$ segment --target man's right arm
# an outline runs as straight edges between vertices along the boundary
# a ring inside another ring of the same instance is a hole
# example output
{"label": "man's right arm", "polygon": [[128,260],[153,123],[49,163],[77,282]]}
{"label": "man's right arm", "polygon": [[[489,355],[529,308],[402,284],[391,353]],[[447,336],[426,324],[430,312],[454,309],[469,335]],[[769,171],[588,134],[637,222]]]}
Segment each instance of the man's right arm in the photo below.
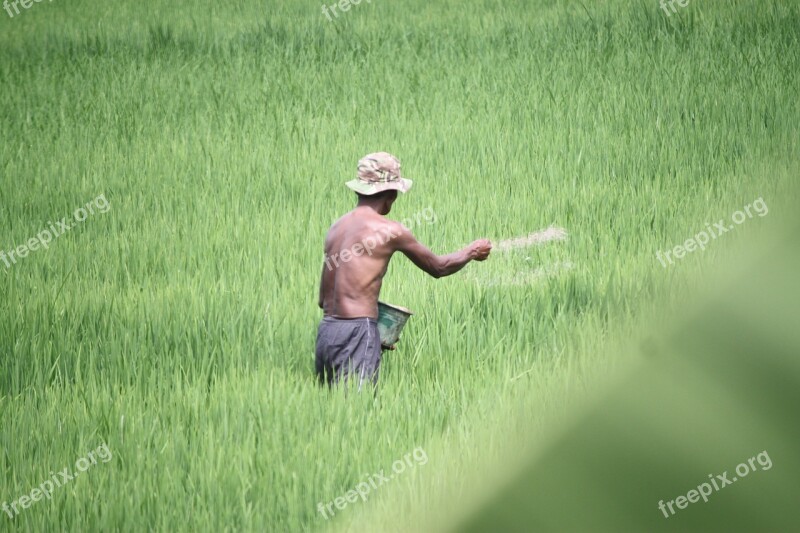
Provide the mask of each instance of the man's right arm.
{"label": "man's right arm", "polygon": [[419,268],[435,278],[445,277],[455,273],[462,269],[466,264],[473,260],[482,261],[488,257],[492,247],[490,242],[485,239],[478,240],[461,250],[442,256],[438,256],[418,241],[407,229],[403,228],[395,241],[396,249],[405,255]]}

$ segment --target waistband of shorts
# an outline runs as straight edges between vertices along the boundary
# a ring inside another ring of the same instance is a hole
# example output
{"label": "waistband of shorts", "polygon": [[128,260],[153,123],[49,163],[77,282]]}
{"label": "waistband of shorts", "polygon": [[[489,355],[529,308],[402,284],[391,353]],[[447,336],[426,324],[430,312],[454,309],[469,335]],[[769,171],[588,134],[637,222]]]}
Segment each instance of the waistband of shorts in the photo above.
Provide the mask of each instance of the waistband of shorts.
{"label": "waistband of shorts", "polygon": [[323,322],[342,323],[354,323],[360,321],[367,321],[368,323],[377,325],[377,319],[369,317],[363,317],[341,318],[328,316],[324,316],[322,320]]}

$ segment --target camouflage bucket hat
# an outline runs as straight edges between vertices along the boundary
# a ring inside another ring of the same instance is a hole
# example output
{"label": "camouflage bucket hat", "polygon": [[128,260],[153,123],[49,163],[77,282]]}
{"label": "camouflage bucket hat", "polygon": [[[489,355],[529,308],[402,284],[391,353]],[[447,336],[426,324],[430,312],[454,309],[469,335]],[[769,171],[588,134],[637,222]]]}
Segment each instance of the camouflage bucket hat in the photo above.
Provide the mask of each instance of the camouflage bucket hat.
{"label": "camouflage bucket hat", "polygon": [[400,161],[394,156],[384,151],[367,155],[359,161],[357,178],[346,183],[349,188],[362,195],[373,195],[388,190],[397,190],[404,193],[410,189],[413,182],[402,177],[400,171]]}

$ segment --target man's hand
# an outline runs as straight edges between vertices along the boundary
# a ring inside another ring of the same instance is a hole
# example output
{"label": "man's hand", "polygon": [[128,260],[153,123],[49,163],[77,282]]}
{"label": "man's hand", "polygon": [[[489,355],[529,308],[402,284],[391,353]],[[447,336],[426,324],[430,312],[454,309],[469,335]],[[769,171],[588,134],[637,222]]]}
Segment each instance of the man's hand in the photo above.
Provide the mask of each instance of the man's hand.
{"label": "man's hand", "polygon": [[480,239],[473,242],[470,246],[470,259],[478,261],[483,261],[489,257],[492,247],[491,242],[486,239]]}

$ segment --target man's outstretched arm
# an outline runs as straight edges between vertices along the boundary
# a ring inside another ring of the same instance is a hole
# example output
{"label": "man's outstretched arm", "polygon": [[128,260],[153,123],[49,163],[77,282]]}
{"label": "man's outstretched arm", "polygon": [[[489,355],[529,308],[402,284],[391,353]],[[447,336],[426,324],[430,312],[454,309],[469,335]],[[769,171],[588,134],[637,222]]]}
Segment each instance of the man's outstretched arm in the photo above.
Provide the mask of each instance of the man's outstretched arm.
{"label": "man's outstretched arm", "polygon": [[405,228],[400,231],[395,241],[397,250],[403,253],[419,268],[435,278],[445,277],[457,272],[472,260],[481,261],[485,260],[489,255],[492,247],[490,242],[484,238],[475,241],[463,249],[446,255],[439,256],[423,245]]}

